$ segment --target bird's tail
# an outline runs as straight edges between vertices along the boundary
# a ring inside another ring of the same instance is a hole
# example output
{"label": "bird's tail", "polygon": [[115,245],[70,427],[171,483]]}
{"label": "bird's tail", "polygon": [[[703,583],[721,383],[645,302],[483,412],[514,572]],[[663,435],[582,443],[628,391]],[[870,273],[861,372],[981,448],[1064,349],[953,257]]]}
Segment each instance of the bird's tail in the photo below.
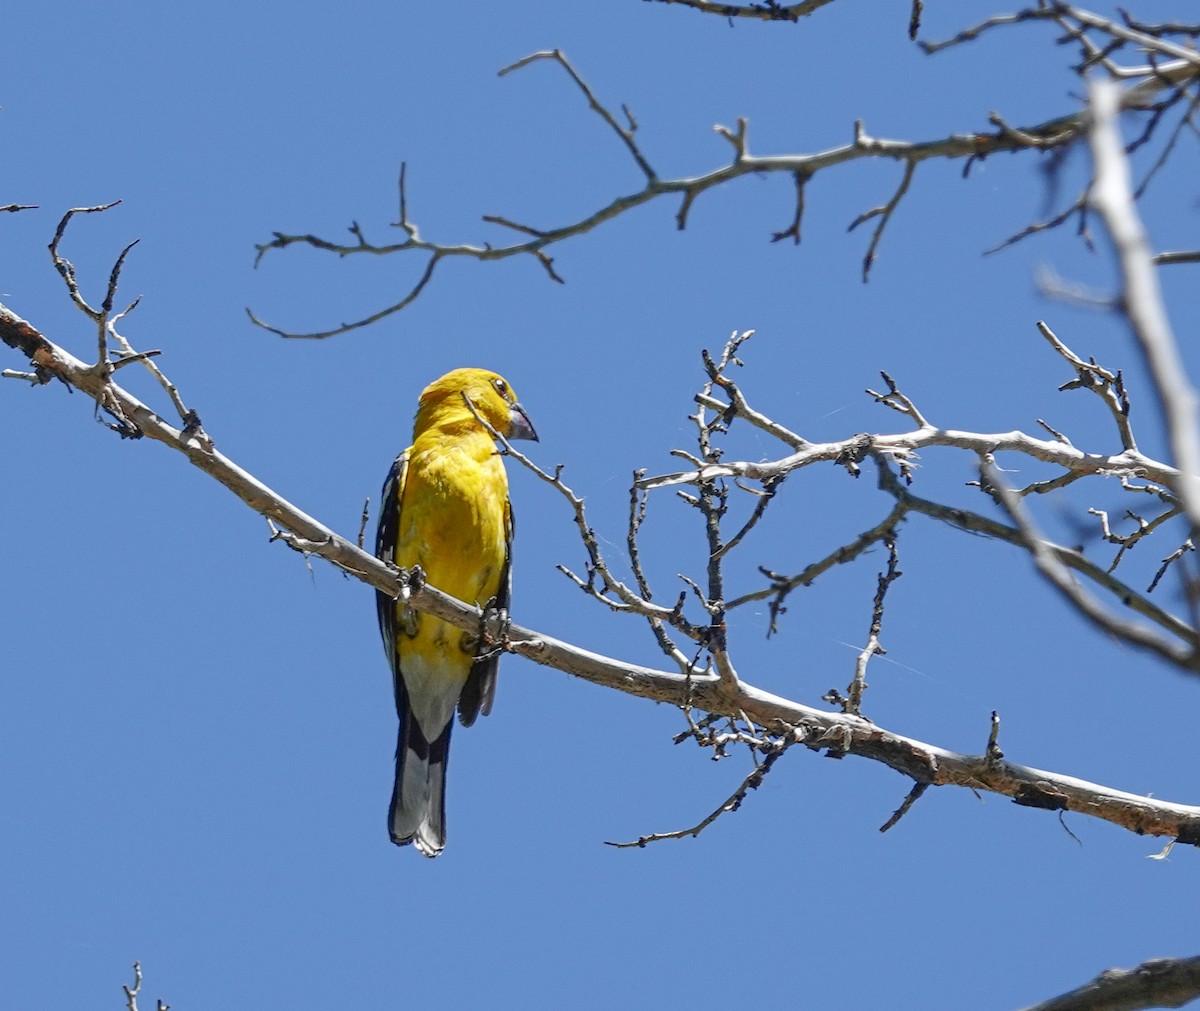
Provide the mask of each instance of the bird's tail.
{"label": "bird's tail", "polygon": [[395,782],[389,813],[389,826],[392,841],[398,845],[414,844],[420,853],[428,857],[437,857],[444,849],[446,840],[444,806],[445,800],[445,777],[452,720],[448,720],[443,730],[433,742],[428,741],[412,710],[408,709],[401,717],[396,760]]}

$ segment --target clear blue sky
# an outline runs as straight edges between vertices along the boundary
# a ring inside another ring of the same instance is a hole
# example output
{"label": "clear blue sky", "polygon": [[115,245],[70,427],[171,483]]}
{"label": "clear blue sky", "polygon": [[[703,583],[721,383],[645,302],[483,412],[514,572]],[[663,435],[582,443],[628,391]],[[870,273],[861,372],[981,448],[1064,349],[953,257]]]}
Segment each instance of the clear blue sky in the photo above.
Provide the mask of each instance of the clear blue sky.
{"label": "clear blue sky", "polygon": [[[695,175],[727,161],[731,150],[710,128],[747,115],[754,153],[812,152],[846,142],[858,117],[874,135],[918,140],[986,126],[990,109],[1023,124],[1074,110],[1080,88],[1045,26],[1024,26],[931,59],[906,42],[907,4],[839,0],[800,25],[737,24],[639,0],[438,4],[84,4],[11,4],[0,84],[1,201],[42,205],[0,220],[0,299],[82,358],[95,351],[93,329],[70,305],[44,249],[64,208],[123,198],[123,207],[73,225],[64,249],[98,299],[115,252],[135,237],[122,292],[145,297],[123,330],[142,349],[152,348],[223,452],[348,537],[408,435],[419,389],[452,366],[492,367],[510,379],[542,436],[536,459],[565,469],[610,551],[621,551],[631,470],[666,470],[687,440],[702,348],[717,349],[734,329],[757,328],[741,381],[755,404],[812,440],[906,427],[862,393],[887,368],[938,425],[979,431],[1034,430],[1039,416],[1096,452],[1117,448],[1112,423],[1086,394],[1055,392],[1071,375],[1033,328],[1044,317],[1077,352],[1127,370],[1144,450],[1165,453],[1133,347],[1113,319],[1038,297],[1037,267],[1103,290],[1113,267],[1064,230],[985,259],[979,253],[1044,213],[1045,186],[1035,156],[996,156],[960,180],[961,163],[925,165],[887,232],[869,285],[859,279],[868,234],[846,224],[893,193],[900,168],[862,162],[813,180],[802,247],[766,241],[793,213],[789,178],[747,179],[698,199],[686,233],[674,230],[675,202],[655,203],[553,251],[566,286],[550,283],[534,261],[448,263],[414,307],[372,328],[324,342],[285,342],[249,325],[244,306],[282,327],[317,330],[386,306],[413,280],[416,261],[277,252],[253,270],[254,246],[276,229],[338,237],[353,219],[380,241],[395,234],[397,166],[408,160],[410,214],[431,240],[508,241],[482,214],[560,225],[640,186],[636,167],[558,69],[546,63],[500,79],[497,69],[539,48],[562,47],[604,101],[633,110],[644,150],[663,175]],[[5,1006],[118,1007],[135,958],[147,972],[143,1008],[160,995],[176,1008],[681,1007],[701,999],[849,1007],[1010,1009],[1050,996],[1111,966],[1195,953],[1194,851],[1148,860],[1163,844],[1079,817],[1017,809],[1000,797],[935,789],[888,835],[877,832],[910,786],[881,765],[791,751],[745,807],[695,839],[621,851],[602,844],[693,824],[749,771],[742,753],[716,765],[691,745],[672,746],[681,714],[507,657],[493,716],[454,736],[446,854],[432,863],[386,838],[396,719],[370,589],[268,541],[266,523],[182,459],[149,442],[122,442],[97,423],[84,396],[0,384],[4,456],[0,708],[1,894]],[[883,726],[957,751],[982,751],[994,708],[1012,760],[1180,802],[1197,802],[1199,686],[1095,634],[1032,579],[1029,561],[1011,549],[915,518],[908,525],[864,711]],[[780,635],[766,642],[764,610],[741,615],[731,635],[744,678],[810,705],[850,680],[883,557],[877,553],[793,596]],[[564,502],[523,472],[511,475],[518,528],[514,617],[523,624],[633,662],[659,663],[648,631],[585,600],[554,568],[584,564]],[[889,505],[872,484],[831,468],[794,475],[732,576],[736,592],[756,588],[755,564],[794,571],[881,519]],[[647,560],[664,599],[703,569],[702,529],[666,494],[652,504]],[[1197,245],[1196,135],[1187,133],[1146,210],[1158,248]],[[917,490],[981,508],[968,457],[927,453]],[[1041,506],[1041,520],[1063,537],[1088,506],[1119,509],[1119,488],[1102,484]],[[1194,267],[1163,274],[1180,337],[1198,313]],[[927,3],[927,37],[952,35],[995,5]],[[1141,586],[1176,540],[1131,559]],[[122,379],[165,414],[170,404],[132,368]],[[1072,198],[1087,168],[1082,150],[1067,163],[1063,192]],[[733,443],[752,459],[780,448],[745,435]],[[1155,5],[1153,18],[1187,17],[1189,4]]]}

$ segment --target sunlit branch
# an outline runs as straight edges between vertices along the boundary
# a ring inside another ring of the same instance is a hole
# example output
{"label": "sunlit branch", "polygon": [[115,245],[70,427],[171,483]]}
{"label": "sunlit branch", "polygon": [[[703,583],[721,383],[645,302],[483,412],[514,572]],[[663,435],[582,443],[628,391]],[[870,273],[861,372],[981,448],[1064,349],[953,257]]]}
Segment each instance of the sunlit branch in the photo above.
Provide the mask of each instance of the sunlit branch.
{"label": "sunlit branch", "polygon": [[[948,39],[935,42],[924,41],[919,44],[925,52],[932,54],[951,47],[974,41],[984,34],[995,29],[1032,21],[1052,21],[1060,25],[1064,20],[1077,22],[1076,30],[1090,28],[1115,39],[1136,44],[1146,52],[1157,53],[1200,69],[1200,53],[1157,35],[1071,5],[1050,0],[1044,0],[1036,7],[990,17]],[[1163,34],[1189,34],[1196,30],[1196,25],[1162,26]],[[1138,76],[1146,74],[1151,68],[1131,68],[1125,76]],[[1093,51],[1091,62],[1096,62]]]}
{"label": "sunlit branch", "polygon": [[[479,413],[469,398],[464,398],[469,409],[478,421],[501,446],[505,455],[513,459],[555,490],[569,503],[577,530],[588,553],[588,579],[581,578],[563,564],[557,568],[588,595],[616,612],[633,613],[645,617],[653,627],[667,625],[679,630],[696,642],[705,642],[708,636],[705,627],[693,624],[682,614],[682,600],[673,608],[666,608],[652,602],[648,595],[639,594],[615,576],[587,519],[585,501],[563,482],[561,464],[552,475],[518,450]],[[665,635],[656,635],[661,647],[685,672],[692,665]]]}
{"label": "sunlit branch", "polygon": [[638,486],[645,489],[683,486],[721,478],[739,478],[762,481],[776,479],[817,463],[838,463],[849,457],[860,459],[874,452],[901,459],[929,447],[953,447],[973,453],[1013,452],[1083,475],[1124,475],[1147,478],[1170,487],[1176,483],[1179,473],[1175,468],[1134,451],[1127,450],[1116,454],[1088,453],[1061,442],[1038,439],[1023,432],[977,433],[926,426],[912,432],[874,435],[858,435],[832,442],[810,444],[807,448],[779,459],[767,461],[723,461],[697,468],[645,477],[639,480]]}
{"label": "sunlit branch", "polygon": [[1130,404],[1121,371],[1113,372],[1098,365],[1095,359],[1085,362],[1060,340],[1045,322],[1038,320],[1037,328],[1059,355],[1065,359],[1076,371],[1077,379],[1059,386],[1060,391],[1079,388],[1088,389],[1097,394],[1106,404],[1116,423],[1124,449],[1137,451],[1137,445],[1129,418]]}
{"label": "sunlit branch", "polygon": [[[1116,253],[1122,280],[1122,307],[1147,364],[1164,417],[1174,460],[1181,473],[1174,484],[1193,531],[1200,531],[1200,402],[1187,374],[1164,305],[1146,234],[1134,207],[1128,166],[1116,122],[1121,100],[1113,84],[1097,80],[1089,91],[1095,122],[1090,135],[1095,171],[1092,201],[1104,221]],[[1192,55],[1200,66],[1200,53]]]}
{"label": "sunlit branch", "polygon": [[1049,583],[1057,589],[1069,603],[1097,626],[1124,640],[1144,648],[1181,667],[1193,667],[1196,661],[1195,634],[1190,635],[1191,645],[1185,645],[1166,638],[1153,630],[1115,615],[1100,604],[1073,578],[1058,554],[1035,527],[1020,498],[1007,487],[993,464],[985,462],[982,468],[984,485],[1009,514],[1020,535],[1022,545],[1031,555],[1036,566]]}
{"label": "sunlit branch", "polygon": [[1097,517],[1101,525],[1101,536],[1107,542],[1118,545],[1119,549],[1107,570],[1110,574],[1116,569],[1126,552],[1133,547],[1144,538],[1154,533],[1159,527],[1181,514],[1181,508],[1175,504],[1149,521],[1130,510],[1126,510],[1126,517],[1137,523],[1137,529],[1127,535],[1121,535],[1112,530],[1107,511],[1089,507],[1088,513]]}
{"label": "sunlit branch", "polygon": [[[874,264],[883,232],[909,187],[918,165],[933,159],[966,159],[968,168],[976,160],[997,153],[1031,149],[1062,148],[1075,142],[1087,125],[1087,109],[1028,126],[1012,126],[995,117],[996,131],[961,133],[926,141],[889,140],[868,135],[861,121],[855,123],[851,143],[803,154],[756,156],[749,151],[747,120],[741,118],[735,130],[719,125],[714,130],[733,146],[733,161],[702,174],[663,179],[635,138],[636,122],[624,106],[625,126],[559,50],[550,50],[532,54],[501,70],[502,75],[543,62],[557,63],[585,97],[590,107],[632,156],[645,180],[642,188],[610,199],[577,221],[550,227],[537,226],[497,214],[484,215],[482,219],[524,236],[514,243],[443,243],[425,239],[408,216],[404,167],[401,171],[401,226],[407,235],[401,243],[379,243],[368,240],[357,221],[350,226],[352,242],[337,242],[311,234],[274,233],[271,240],[257,246],[257,263],[268,251],[301,245],[342,256],[417,253],[426,257],[424,269],[402,296],[383,308],[334,327],[308,332],[290,330],[266,323],[257,313],[246,309],[252,322],[283,337],[322,339],[361,328],[405,309],[425,290],[441,260],[454,257],[491,261],[530,255],[553,281],[563,282],[546,250],[557,243],[583,235],[617,217],[661,198],[678,199],[677,226],[683,229],[696,199],[710,190],[747,176],[786,173],[796,181],[796,206],[791,225],[772,234],[773,241],[789,236],[799,242],[806,184],[815,174],[859,159],[886,159],[904,163],[901,183],[887,202],[860,215],[850,227],[870,219],[878,219],[864,258],[864,280]],[[1121,108],[1142,110],[1158,91],[1180,87],[1200,75],[1200,60],[1180,57],[1170,64],[1145,69],[1147,74],[1122,91]],[[1076,207],[1061,218],[1028,229],[1014,239],[1062,222]],[[1171,54],[1177,49],[1163,43],[1157,51]]]}
{"label": "sunlit branch", "polygon": [[867,687],[866,674],[869,662],[873,656],[886,654],[880,640],[886,595],[893,582],[901,576],[896,545],[897,535],[894,529],[884,534],[884,543],[888,550],[888,567],[877,578],[877,589],[873,602],[872,616],[867,642],[856,658],[854,676],[848,690],[844,711],[856,715],[861,715],[862,697]]}
{"label": "sunlit branch", "polygon": [[[135,961],[133,965],[134,977],[134,982],[132,986],[125,984],[122,988],[126,998],[126,1011],[139,1011],[138,998],[140,996],[143,984],[143,976],[140,963]],[[170,1011],[170,1006],[160,999],[156,1003],[156,1011]]]}
{"label": "sunlit branch", "polygon": [[[1020,806],[1078,811],[1143,834],[1168,836],[1190,845],[1200,845],[1200,808],[1126,793],[1063,775],[976,755],[960,754],[893,733],[859,717],[820,710],[705,671],[662,671],[604,656],[513,623],[498,644],[506,650],[605,687],[649,699],[750,720],[761,727],[799,734],[806,748],[866,757],[888,766],[921,783],[962,786],[1011,796]],[[403,574],[309,516],[219,452],[174,428],[126,391],[108,380],[109,393],[142,434],[179,452],[234,493],[251,508],[308,542],[311,552],[382,592],[407,599],[415,609],[435,615],[466,631],[477,632],[484,613],[425,584],[413,589]],[[94,398],[104,396],[104,379],[4,306],[0,306],[0,339],[35,362],[37,368]]]}
{"label": "sunlit branch", "polygon": [[945,522],[959,529],[982,535],[1030,550],[1035,547],[1055,565],[1078,573],[1109,593],[1120,604],[1157,625],[1180,641],[1169,651],[1185,659],[1200,647],[1200,632],[1176,616],[1166,611],[1113,576],[1111,572],[1091,561],[1079,549],[1064,547],[1042,537],[1031,543],[1026,533],[1017,527],[1011,527],[976,512],[935,502],[915,495],[884,466],[880,467],[880,487],[894,496],[906,510]]}

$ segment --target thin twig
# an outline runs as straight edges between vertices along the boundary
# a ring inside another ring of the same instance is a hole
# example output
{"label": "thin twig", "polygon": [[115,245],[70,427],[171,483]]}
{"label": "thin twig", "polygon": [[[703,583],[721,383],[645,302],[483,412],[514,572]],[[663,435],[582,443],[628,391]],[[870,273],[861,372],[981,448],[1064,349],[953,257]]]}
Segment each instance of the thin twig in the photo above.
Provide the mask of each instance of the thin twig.
{"label": "thin twig", "polygon": [[750,791],[759,787],[778,759],[788,748],[803,738],[795,736],[781,738],[772,743],[761,745],[767,756],[745,778],[736,790],[708,815],[696,824],[684,829],[643,835],[629,842],[606,841],[605,845],[617,848],[643,848],[649,844],[661,841],[690,837],[694,838],[724,814],[738,810]]}
{"label": "thin twig", "polygon": [[616,133],[645,176],[648,182],[653,183],[657,178],[657,174],[644,155],[634,138],[636,123],[623,105],[629,126],[622,127],[607,107],[597,99],[592,89],[572,65],[560,49],[533,53],[500,70],[497,76],[503,76],[541,60],[548,60],[559,64],[585,96],[591,109]]}
{"label": "thin twig", "polygon": [[1114,373],[1098,365],[1094,359],[1086,363],[1061,341],[1045,322],[1039,320],[1036,325],[1039,331],[1061,357],[1070,363],[1077,373],[1077,379],[1059,386],[1060,391],[1078,388],[1090,389],[1104,400],[1118,427],[1123,449],[1137,451],[1137,445],[1129,419],[1130,407],[1121,372]]}
{"label": "thin twig", "polygon": [[883,833],[888,831],[897,824],[900,820],[924,794],[928,788],[928,783],[916,782],[900,806],[884,824],[878,830]]}
{"label": "thin twig", "polygon": [[847,690],[848,694],[844,707],[845,712],[855,715],[861,715],[862,696],[867,686],[866,672],[869,661],[874,656],[887,654],[880,641],[886,595],[892,583],[902,575],[898,565],[898,556],[896,546],[896,533],[893,528],[884,535],[883,541],[888,550],[888,563],[886,571],[878,574],[877,585],[867,643],[857,656],[853,678]]}
{"label": "thin twig", "polygon": [[873,218],[879,219],[863,259],[862,279],[865,283],[868,279],[885,229],[902,198],[908,191],[916,169],[916,161],[911,159],[906,161],[903,175],[899,184],[892,197],[883,205],[874,208],[858,216],[850,225],[847,230],[852,231],[859,225]]}
{"label": "thin twig", "polygon": [[[981,467],[981,476],[985,487],[1010,516],[1035,564],[1046,579],[1071,604],[1099,627],[1126,641],[1149,650],[1178,666],[1190,669],[1195,664],[1197,653],[1194,643],[1190,647],[1166,638],[1147,627],[1121,618],[1105,609],[1073,579],[1057,553],[1034,526],[1019,497],[1006,486],[994,465],[985,462]],[[1194,632],[1189,638],[1195,640]]]}

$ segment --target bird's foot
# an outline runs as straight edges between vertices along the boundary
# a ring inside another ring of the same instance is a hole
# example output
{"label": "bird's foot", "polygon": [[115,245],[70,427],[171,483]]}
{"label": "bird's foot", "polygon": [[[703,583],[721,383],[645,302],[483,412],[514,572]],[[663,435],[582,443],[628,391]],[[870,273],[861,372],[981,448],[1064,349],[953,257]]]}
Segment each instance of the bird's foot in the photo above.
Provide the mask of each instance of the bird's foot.
{"label": "bird's foot", "polygon": [[480,641],[487,648],[505,649],[509,640],[509,631],[511,627],[511,621],[507,608],[502,607],[497,604],[496,598],[492,598],[483,608],[480,620]]}
{"label": "bird's foot", "polygon": [[417,565],[405,571],[405,586],[409,594],[418,592],[424,588],[426,584],[426,576],[421,566]]}

